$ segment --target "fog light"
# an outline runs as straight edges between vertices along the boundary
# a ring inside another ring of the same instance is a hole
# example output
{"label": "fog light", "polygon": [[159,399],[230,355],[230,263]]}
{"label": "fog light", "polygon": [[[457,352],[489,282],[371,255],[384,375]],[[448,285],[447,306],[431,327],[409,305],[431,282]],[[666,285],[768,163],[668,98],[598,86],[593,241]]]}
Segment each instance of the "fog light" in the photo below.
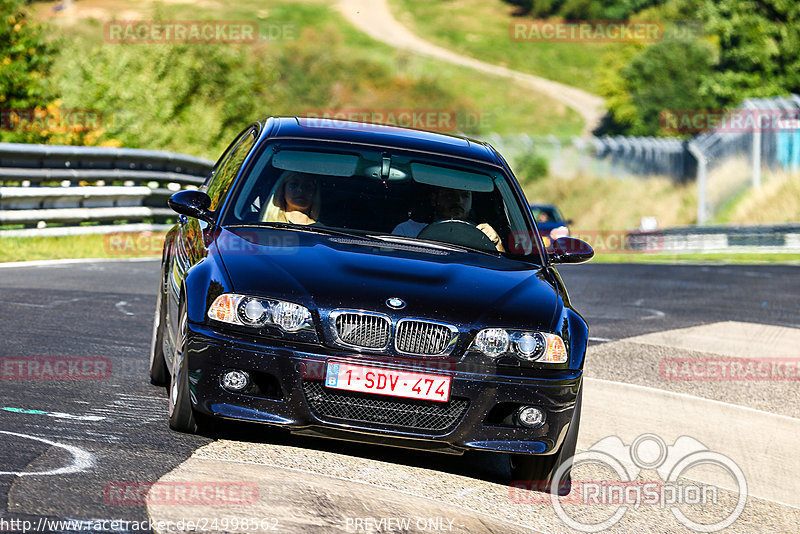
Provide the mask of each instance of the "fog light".
{"label": "fog light", "polygon": [[238,392],[245,390],[250,385],[250,377],[247,372],[236,370],[226,372],[222,377],[221,382],[222,386],[229,391]]}
{"label": "fog light", "polygon": [[520,409],[517,415],[518,421],[524,426],[531,428],[540,427],[545,421],[545,412],[539,408],[527,406]]}

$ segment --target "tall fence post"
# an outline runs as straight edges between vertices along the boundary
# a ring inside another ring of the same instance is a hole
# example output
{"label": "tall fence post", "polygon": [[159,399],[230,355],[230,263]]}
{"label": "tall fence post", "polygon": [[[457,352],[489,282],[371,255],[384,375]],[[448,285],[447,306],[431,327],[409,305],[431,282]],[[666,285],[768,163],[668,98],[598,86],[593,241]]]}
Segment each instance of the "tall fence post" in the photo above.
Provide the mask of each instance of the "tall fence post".
{"label": "tall fence post", "polygon": [[690,142],[688,146],[689,151],[694,155],[697,160],[697,188],[698,192],[697,225],[704,225],[707,219],[706,204],[707,174],[707,165],[708,161],[706,155],[694,144]]}
{"label": "tall fence post", "polygon": [[744,100],[744,107],[753,112],[752,149],[751,166],[752,164],[752,188],[759,189],[761,185],[761,140],[760,117],[757,112],[758,108],[751,100]]}

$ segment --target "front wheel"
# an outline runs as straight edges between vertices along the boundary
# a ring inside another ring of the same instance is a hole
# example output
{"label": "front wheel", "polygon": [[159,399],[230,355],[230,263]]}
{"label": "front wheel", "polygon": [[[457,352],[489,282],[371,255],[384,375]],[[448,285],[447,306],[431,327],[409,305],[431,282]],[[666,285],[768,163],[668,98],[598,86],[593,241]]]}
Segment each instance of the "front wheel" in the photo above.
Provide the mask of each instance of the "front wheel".
{"label": "front wheel", "polygon": [[556,493],[563,496],[569,494],[571,489],[571,472],[572,460],[576,451],[582,401],[582,384],[578,393],[572,418],[564,441],[558,451],[550,455],[520,455],[514,454],[510,455],[510,466],[513,480],[529,482],[533,490],[551,492],[553,488],[553,478],[560,466],[565,463],[569,464],[564,471],[556,487]]}
{"label": "front wheel", "polygon": [[195,434],[199,430],[196,416],[192,407],[191,398],[192,393],[189,384],[188,362],[186,356],[188,320],[186,305],[183,301],[180,307],[180,323],[178,337],[173,363],[169,389],[169,426],[174,430],[186,433]]}
{"label": "front wheel", "polygon": [[161,386],[167,386],[169,383],[169,374],[164,355],[163,348],[163,331],[165,324],[165,314],[162,303],[162,293],[160,288],[159,290],[156,305],[153,328],[150,356],[150,377],[152,385]]}

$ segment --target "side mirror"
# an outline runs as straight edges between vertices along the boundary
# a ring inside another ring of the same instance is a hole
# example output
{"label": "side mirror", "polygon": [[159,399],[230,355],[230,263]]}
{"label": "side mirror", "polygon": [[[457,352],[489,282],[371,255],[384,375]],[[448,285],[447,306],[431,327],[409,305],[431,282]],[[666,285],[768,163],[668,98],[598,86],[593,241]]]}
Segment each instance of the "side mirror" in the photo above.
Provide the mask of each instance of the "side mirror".
{"label": "side mirror", "polygon": [[168,201],[169,208],[182,215],[199,219],[210,223],[214,223],[214,217],[212,213],[209,209],[211,203],[211,199],[205,192],[194,190],[180,191],[172,195]]}
{"label": "side mirror", "polygon": [[587,243],[579,239],[568,237],[561,237],[553,242],[552,247],[551,259],[552,263],[561,264],[577,264],[587,262],[593,258],[594,252],[591,246]]}

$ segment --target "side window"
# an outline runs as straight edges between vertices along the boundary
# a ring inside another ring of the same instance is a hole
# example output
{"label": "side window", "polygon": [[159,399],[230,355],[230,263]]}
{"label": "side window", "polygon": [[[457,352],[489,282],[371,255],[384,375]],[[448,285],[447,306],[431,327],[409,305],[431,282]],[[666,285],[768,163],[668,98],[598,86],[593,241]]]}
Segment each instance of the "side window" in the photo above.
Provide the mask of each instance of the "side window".
{"label": "side window", "polygon": [[211,199],[210,210],[216,210],[229,190],[241,167],[247,155],[253,147],[256,141],[255,130],[250,130],[242,139],[236,147],[231,150],[227,158],[217,169],[209,184],[206,192]]}

